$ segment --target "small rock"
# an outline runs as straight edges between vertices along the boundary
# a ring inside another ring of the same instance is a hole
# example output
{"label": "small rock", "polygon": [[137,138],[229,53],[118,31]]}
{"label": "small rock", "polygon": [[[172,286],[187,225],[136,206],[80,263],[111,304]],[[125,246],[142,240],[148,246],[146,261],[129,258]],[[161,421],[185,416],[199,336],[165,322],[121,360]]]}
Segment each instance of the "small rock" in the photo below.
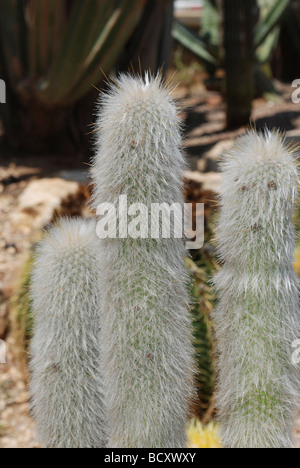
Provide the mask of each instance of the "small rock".
{"label": "small rock", "polygon": [[13,243],[6,243],[4,247],[5,249],[8,253],[13,254],[17,253],[18,250],[16,245]]}
{"label": "small rock", "polygon": [[54,208],[58,208],[62,200],[71,195],[75,195],[79,188],[78,183],[56,178],[50,178],[48,179],[41,179],[32,181],[23,192],[19,198],[19,205],[20,209],[26,209],[35,208],[42,205],[50,206]]}
{"label": "small rock", "polygon": [[89,183],[90,179],[89,171],[85,170],[84,171],[78,170],[72,170],[66,171],[68,170],[64,171],[61,171],[57,173],[56,177],[69,181],[74,181],[85,185]]}
{"label": "small rock", "polygon": [[204,154],[203,159],[205,162],[205,167],[204,172],[214,172],[219,170],[219,163],[222,156],[226,150],[228,150],[232,148],[234,141],[231,139],[227,139],[219,142],[213,146],[210,150],[205,153]]}
{"label": "small rock", "polygon": [[29,226],[34,229],[40,229],[50,223],[56,210],[62,205],[62,203],[79,192],[80,187],[79,183],[72,181],[68,181],[58,178],[47,178],[43,179],[35,180],[30,183],[20,196],[18,202],[18,208],[16,212],[11,215],[12,221],[19,227],[27,228]]}
{"label": "small rock", "polygon": [[206,191],[211,191],[219,194],[222,177],[223,176],[219,173],[213,172],[201,173],[197,171],[185,171],[184,174],[185,178],[195,183],[201,184],[201,186],[202,190]]}

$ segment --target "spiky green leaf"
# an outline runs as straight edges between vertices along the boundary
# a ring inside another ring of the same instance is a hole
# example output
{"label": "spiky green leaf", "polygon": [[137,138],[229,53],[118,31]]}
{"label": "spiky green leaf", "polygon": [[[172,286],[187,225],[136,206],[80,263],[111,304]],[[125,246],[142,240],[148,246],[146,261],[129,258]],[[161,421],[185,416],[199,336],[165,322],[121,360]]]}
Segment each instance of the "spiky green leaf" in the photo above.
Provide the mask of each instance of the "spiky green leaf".
{"label": "spiky green leaf", "polygon": [[173,38],[196,55],[203,61],[212,65],[217,66],[219,62],[219,60],[211,54],[208,50],[207,44],[198,36],[192,31],[186,27],[181,23],[175,19],[173,26],[172,33]]}
{"label": "spiky green leaf", "polygon": [[290,0],[275,0],[270,6],[268,11],[263,19],[259,21],[254,31],[254,43],[256,48],[260,46],[270,33],[279,25],[283,18],[291,2]]}

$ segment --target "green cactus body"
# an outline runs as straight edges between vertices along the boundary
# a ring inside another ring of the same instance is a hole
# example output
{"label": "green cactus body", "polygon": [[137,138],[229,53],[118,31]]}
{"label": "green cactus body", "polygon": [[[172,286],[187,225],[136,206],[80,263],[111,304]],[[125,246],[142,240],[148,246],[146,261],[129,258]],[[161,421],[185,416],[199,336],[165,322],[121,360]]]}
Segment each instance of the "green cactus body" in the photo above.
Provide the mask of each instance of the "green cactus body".
{"label": "green cactus body", "polygon": [[33,399],[32,403],[38,436],[45,448],[100,448],[105,446],[106,438],[105,418],[103,406],[103,396],[102,379],[100,371],[99,334],[100,325],[99,306],[100,299],[98,277],[98,248],[99,240],[96,235],[96,223],[77,220],[61,220],[58,225],[51,229],[39,246],[32,276],[32,303],[34,318],[34,335],[31,347],[31,391]]}
{"label": "green cactus body", "polygon": [[[101,337],[107,413],[110,424],[109,447],[163,448],[170,447],[184,447],[186,443],[185,431],[190,399],[193,392],[193,352],[190,325],[187,275],[184,264],[185,250],[182,239],[168,238],[153,239],[148,235],[143,238],[106,238],[101,243],[101,283],[104,294],[102,304],[105,311]],[[142,203],[150,209],[152,203],[183,203],[181,190],[184,160],[179,149],[181,140],[175,106],[159,79],[145,78],[134,78],[122,75],[100,102],[98,125],[101,129],[97,135],[95,163],[93,170],[95,207],[106,201],[118,207],[120,195],[127,195],[128,207],[133,203]]]}
{"label": "green cactus body", "polygon": [[247,135],[239,138],[230,154],[226,155],[223,162],[223,181],[221,191],[221,210],[217,233],[220,258],[223,264],[221,271],[214,277],[219,303],[214,315],[217,331],[219,358],[219,379],[218,400],[224,445],[231,448],[269,448],[292,447],[293,443],[292,433],[296,410],[297,397],[299,393],[299,375],[292,362],[293,344],[299,332],[298,280],[293,270],[294,230],[292,223],[292,213],[297,194],[298,174],[293,154],[285,145],[281,135],[267,131],[265,135],[250,131]]}
{"label": "green cactus body", "polygon": [[[212,289],[209,283],[209,275],[205,268],[210,269],[211,265],[206,264],[204,268],[195,263],[190,257],[187,261],[188,267],[193,276],[193,280],[191,290],[191,295],[193,302],[192,317],[193,323],[194,346],[197,366],[197,371],[196,380],[198,397],[193,411],[199,417],[205,421],[211,414],[213,410],[212,406],[214,403],[213,398],[215,382],[215,375],[214,342],[212,328],[212,324],[210,318],[213,308],[215,300]],[[203,262],[203,255],[201,259]]]}

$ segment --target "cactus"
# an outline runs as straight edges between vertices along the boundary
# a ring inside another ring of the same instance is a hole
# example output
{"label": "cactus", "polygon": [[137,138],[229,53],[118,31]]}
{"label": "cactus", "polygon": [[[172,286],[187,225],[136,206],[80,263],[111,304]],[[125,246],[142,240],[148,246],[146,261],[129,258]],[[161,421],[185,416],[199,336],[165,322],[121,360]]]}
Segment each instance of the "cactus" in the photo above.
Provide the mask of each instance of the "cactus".
{"label": "cactus", "polygon": [[2,108],[5,129],[14,145],[18,143],[24,147],[37,150],[48,149],[54,138],[64,130],[74,106],[92,89],[92,84],[97,85],[102,79],[101,69],[107,74],[116,65],[122,51],[135,28],[143,11],[146,0],[73,0],[13,0],[1,0],[0,33],[0,73],[7,86],[8,105]]}
{"label": "cactus", "polygon": [[228,0],[223,4],[224,12],[224,39],[226,82],[227,114],[227,125],[230,127],[237,127],[248,124],[251,113],[252,103],[254,96],[254,49],[253,28],[255,25],[257,13],[257,0]]}
{"label": "cactus", "polygon": [[292,344],[299,332],[298,280],[293,269],[294,231],[291,217],[297,194],[298,175],[293,153],[278,132],[258,134],[253,130],[238,140],[231,153],[226,155],[223,162],[223,181],[221,191],[221,212],[217,232],[218,249],[223,266],[214,278],[219,301],[214,317],[216,323],[219,355],[219,377],[218,404],[222,426],[223,445],[230,448],[270,448],[293,447],[292,433],[299,389],[299,376],[292,362]]}
{"label": "cactus", "polygon": [[214,344],[212,326],[210,316],[214,306],[215,300],[210,283],[209,269],[213,266],[209,264],[209,259],[204,256],[202,251],[201,260],[203,264],[199,265],[200,261],[196,264],[192,259],[188,258],[186,262],[192,276],[193,280],[191,291],[191,295],[193,303],[192,317],[194,341],[194,345],[197,367],[196,382],[198,397],[192,412],[202,419],[210,418],[212,412],[214,385],[215,387],[215,373]]}
{"label": "cactus", "polygon": [[[177,448],[186,446],[185,428],[189,406],[189,400],[193,393],[193,352],[190,325],[187,275],[184,265],[185,248],[182,239],[135,238],[123,236],[121,229],[118,238],[102,239],[101,248],[102,292],[102,305],[105,315],[102,325],[101,351],[103,360],[104,384],[109,391],[106,395],[105,404],[110,427],[108,447],[163,448]],[[179,148],[181,139],[175,105],[171,99],[169,90],[163,86],[159,78],[152,78],[146,75],[144,79],[121,75],[100,102],[98,113],[98,128],[93,176],[95,186],[94,207],[106,202],[118,207],[119,195],[127,195],[128,206],[136,202],[142,203],[150,209],[150,203],[184,203],[181,191],[184,159]]]}
{"label": "cactus", "polygon": [[32,276],[32,295],[34,319],[34,336],[31,347],[31,370],[32,374],[31,391],[33,398],[33,413],[35,417],[39,438],[46,448],[98,448],[105,446],[105,419],[103,407],[102,380],[99,370],[100,365],[99,352],[99,303],[98,266],[99,262],[97,254],[99,240],[96,235],[96,227],[94,222],[65,219],[51,230],[40,244]]}

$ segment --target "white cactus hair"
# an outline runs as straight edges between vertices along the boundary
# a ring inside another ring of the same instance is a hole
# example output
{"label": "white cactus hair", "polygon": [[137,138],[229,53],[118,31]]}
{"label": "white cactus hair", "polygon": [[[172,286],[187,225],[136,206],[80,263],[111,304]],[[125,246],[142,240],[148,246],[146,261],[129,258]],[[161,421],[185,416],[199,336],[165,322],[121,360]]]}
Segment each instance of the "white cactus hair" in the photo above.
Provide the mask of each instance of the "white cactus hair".
{"label": "white cactus hair", "polygon": [[[186,442],[185,431],[191,397],[193,393],[193,350],[191,341],[187,276],[184,266],[185,249],[182,239],[117,239],[103,239],[101,246],[101,259],[102,307],[106,314],[102,324],[102,338],[101,343],[105,386],[107,390],[105,403],[110,424],[108,447],[147,448],[185,447]],[[183,203],[182,192],[182,177],[185,161],[180,150],[181,138],[176,106],[170,96],[169,89],[163,85],[159,77],[154,78],[148,75],[144,78],[121,75],[100,100],[98,110],[98,132],[96,137],[93,179],[95,185],[94,202],[95,207],[104,202],[113,203],[117,208],[119,195],[128,195],[128,204],[140,202],[149,207],[152,202]]]}
{"label": "white cactus hair", "polygon": [[38,436],[45,448],[100,448],[105,446],[106,436],[106,428],[103,404],[103,388],[100,367],[99,343],[100,339],[100,320],[99,307],[100,297],[98,277],[99,260],[98,256],[99,240],[96,235],[96,226],[94,221],[86,221],[78,219],[61,219],[57,225],[51,228],[37,248],[37,255],[32,276],[32,302],[34,317],[34,335],[31,347],[32,360],[30,365],[32,376],[31,383],[32,409],[36,424]]}
{"label": "white cactus hair", "polygon": [[218,404],[222,426],[223,445],[230,448],[289,448],[293,446],[293,432],[299,395],[299,368],[292,364],[293,342],[299,335],[299,295],[298,280],[293,269],[293,255],[295,244],[295,233],[292,221],[293,208],[297,199],[298,174],[294,151],[285,142],[279,131],[261,133],[251,130],[246,135],[239,138],[231,151],[225,155],[222,163],[223,179],[220,198],[221,210],[217,231],[218,252],[223,265],[214,279],[219,301],[214,317],[217,331],[219,362]]}

